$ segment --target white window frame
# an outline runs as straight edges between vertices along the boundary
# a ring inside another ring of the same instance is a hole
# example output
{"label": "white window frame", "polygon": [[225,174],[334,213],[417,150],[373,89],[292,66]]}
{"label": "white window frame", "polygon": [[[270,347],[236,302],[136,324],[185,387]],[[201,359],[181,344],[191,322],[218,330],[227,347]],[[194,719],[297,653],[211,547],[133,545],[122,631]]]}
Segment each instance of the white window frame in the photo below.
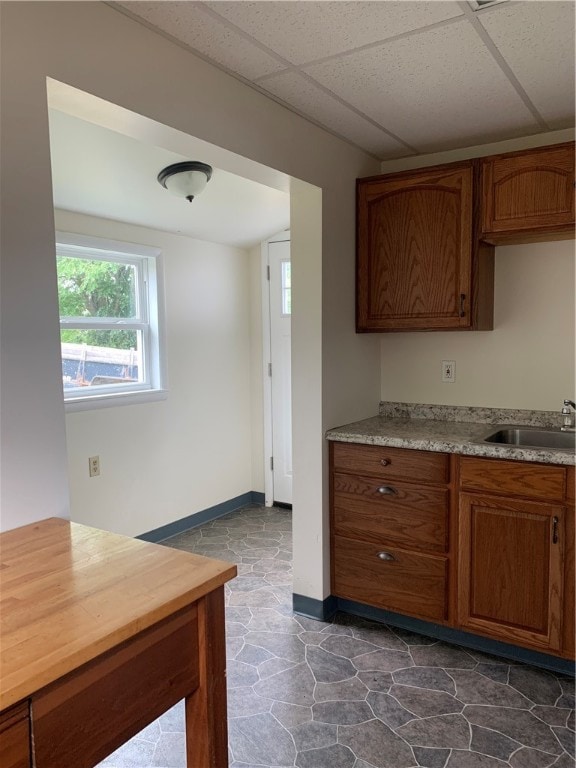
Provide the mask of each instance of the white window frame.
{"label": "white window frame", "polygon": [[142,333],[142,357],[143,381],[126,384],[103,384],[91,391],[89,387],[79,387],[64,389],[64,399],[66,411],[76,411],[161,400],[167,398],[164,332],[164,318],[162,254],[159,248],[70,233],[56,232],[56,255],[82,259],[109,261],[130,264],[136,268],[136,288],[137,318],[122,319],[85,317],[66,318],[60,317],[60,329],[85,328],[104,330],[136,330]]}

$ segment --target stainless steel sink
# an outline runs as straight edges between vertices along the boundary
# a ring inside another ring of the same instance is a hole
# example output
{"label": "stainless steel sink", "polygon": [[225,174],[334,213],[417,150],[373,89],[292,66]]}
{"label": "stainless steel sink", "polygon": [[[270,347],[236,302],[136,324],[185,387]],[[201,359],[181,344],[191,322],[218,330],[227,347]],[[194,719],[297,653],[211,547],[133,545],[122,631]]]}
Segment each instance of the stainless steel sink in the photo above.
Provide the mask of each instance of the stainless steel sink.
{"label": "stainless steel sink", "polygon": [[538,428],[505,426],[507,427],[498,427],[482,439],[484,442],[514,446],[570,450],[576,450],[576,432],[564,432],[559,429],[546,429]]}

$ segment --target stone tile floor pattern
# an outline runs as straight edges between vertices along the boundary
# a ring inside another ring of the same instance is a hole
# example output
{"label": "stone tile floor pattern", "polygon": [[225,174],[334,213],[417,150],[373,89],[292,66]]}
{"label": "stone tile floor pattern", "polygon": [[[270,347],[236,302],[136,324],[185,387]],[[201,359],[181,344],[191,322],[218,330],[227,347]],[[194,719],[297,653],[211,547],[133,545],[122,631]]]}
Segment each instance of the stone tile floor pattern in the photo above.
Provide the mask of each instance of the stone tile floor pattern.
{"label": "stone tile floor pattern", "polygon": [[[288,510],[251,505],[163,542],[169,546],[237,563],[239,576],[226,587],[230,766],[234,768],[505,768],[574,768],[574,680],[404,631],[342,614],[329,624],[294,615],[291,609],[291,516]],[[183,707],[180,703],[102,763],[102,768],[185,768]]]}

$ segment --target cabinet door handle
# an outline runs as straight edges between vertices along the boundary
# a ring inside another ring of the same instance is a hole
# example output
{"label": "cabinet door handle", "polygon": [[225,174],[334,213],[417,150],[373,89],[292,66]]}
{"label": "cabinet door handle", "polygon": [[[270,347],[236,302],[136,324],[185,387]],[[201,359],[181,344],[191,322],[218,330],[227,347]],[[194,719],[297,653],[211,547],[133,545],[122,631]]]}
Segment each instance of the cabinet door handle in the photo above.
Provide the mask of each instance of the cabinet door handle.
{"label": "cabinet door handle", "polygon": [[378,558],[383,561],[394,561],[395,557],[390,553],[388,552],[382,551],[377,554]]}
{"label": "cabinet door handle", "polygon": [[393,495],[397,493],[396,489],[390,486],[382,486],[377,489],[377,490],[379,494],[384,495]]}
{"label": "cabinet door handle", "polygon": [[380,463],[383,466],[387,466],[391,464],[391,461],[388,459],[382,459],[381,458]]}
{"label": "cabinet door handle", "polygon": [[558,527],[559,519],[557,516],[553,516],[553,522],[552,543],[557,544],[559,539],[558,532]]}
{"label": "cabinet door handle", "polygon": [[464,306],[465,305],[466,295],[462,293],[461,295],[460,293],[460,314],[459,312],[460,317],[465,317],[466,314]]}

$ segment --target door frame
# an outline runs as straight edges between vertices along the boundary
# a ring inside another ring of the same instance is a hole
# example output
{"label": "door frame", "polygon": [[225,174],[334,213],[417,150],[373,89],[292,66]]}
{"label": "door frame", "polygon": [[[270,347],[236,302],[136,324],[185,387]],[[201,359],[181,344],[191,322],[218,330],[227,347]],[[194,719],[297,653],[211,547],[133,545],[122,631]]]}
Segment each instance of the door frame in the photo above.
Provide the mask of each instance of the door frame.
{"label": "door frame", "polygon": [[262,327],[262,363],[263,397],[263,424],[264,484],[265,506],[272,507],[274,500],[274,477],[271,465],[271,458],[273,454],[273,418],[272,385],[270,372],[271,358],[270,296],[268,249],[269,243],[290,241],[290,230],[289,228],[261,242],[261,263],[260,267],[261,279]]}

